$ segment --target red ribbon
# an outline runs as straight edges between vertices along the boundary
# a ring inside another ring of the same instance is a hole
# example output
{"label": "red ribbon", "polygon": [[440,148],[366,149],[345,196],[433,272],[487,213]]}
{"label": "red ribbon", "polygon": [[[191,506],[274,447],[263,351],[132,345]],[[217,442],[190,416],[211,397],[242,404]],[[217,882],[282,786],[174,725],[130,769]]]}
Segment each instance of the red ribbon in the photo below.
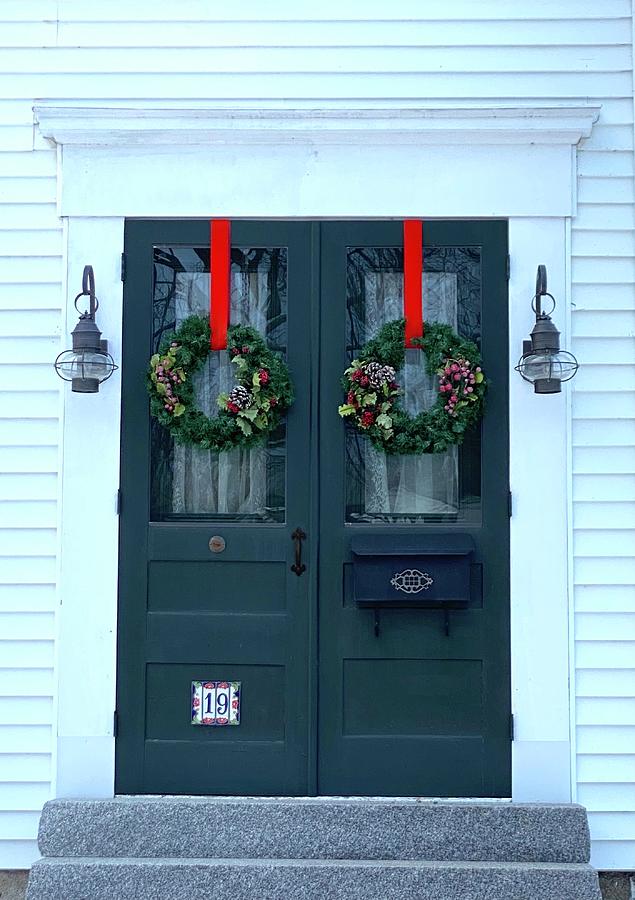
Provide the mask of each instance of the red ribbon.
{"label": "red ribbon", "polygon": [[403,227],[404,257],[404,306],[405,328],[405,348],[413,348],[412,338],[422,337],[424,328],[423,319],[422,277],[423,267],[423,237],[421,220],[404,220]]}
{"label": "red ribbon", "polygon": [[231,239],[231,224],[229,220],[223,219],[212,219],[210,223],[210,326],[211,336],[210,345],[212,350],[222,350],[227,348],[227,331],[229,323],[230,303],[230,261]]}

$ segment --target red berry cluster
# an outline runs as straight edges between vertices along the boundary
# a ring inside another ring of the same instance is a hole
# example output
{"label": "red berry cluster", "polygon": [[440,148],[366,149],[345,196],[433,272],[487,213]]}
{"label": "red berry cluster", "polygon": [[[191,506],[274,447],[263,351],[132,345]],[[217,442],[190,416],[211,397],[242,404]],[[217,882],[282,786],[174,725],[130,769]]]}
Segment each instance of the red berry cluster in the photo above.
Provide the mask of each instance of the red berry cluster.
{"label": "red berry cluster", "polygon": [[468,359],[460,358],[454,361],[448,360],[439,375],[439,392],[448,395],[444,410],[453,416],[457,416],[457,405],[460,401],[473,400],[476,381],[476,373],[481,373],[481,367],[476,366],[473,370]]}
{"label": "red berry cluster", "polygon": [[[374,413],[370,410],[365,410],[359,417],[359,423],[361,427],[368,428],[374,423],[375,417]],[[350,375],[351,380],[365,387],[369,385],[369,378],[359,369]],[[349,390],[347,394],[347,403],[359,410],[361,405],[354,390]]]}
{"label": "red berry cluster", "polygon": [[350,376],[352,382],[353,381],[359,383],[361,387],[366,387],[370,384],[369,378],[361,368],[357,368]]}

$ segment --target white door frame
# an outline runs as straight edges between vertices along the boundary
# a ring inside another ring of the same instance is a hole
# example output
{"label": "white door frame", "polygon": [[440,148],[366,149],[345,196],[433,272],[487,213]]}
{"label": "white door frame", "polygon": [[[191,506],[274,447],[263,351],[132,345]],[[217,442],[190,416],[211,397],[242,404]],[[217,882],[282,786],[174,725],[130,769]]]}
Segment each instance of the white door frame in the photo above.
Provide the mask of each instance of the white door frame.
{"label": "white door frame", "polygon": [[[515,800],[569,801],[572,797],[572,746],[569,630],[573,619],[570,592],[570,414],[566,393],[540,398],[512,370],[532,325],[531,301],[537,264],[547,265],[550,290],[559,300],[556,320],[566,347],[569,303],[569,227],[576,208],[575,147],[590,131],[599,111],[593,108],[507,109],[329,109],[115,110],[37,107],[37,141],[55,142],[59,155],[59,214],[67,220],[67,323],[64,346],[76,315],[72,303],[85,263],[94,265],[100,307],[97,321],[117,362],[121,359],[122,291],[120,267],[125,217],[336,218],[508,218],[511,265],[509,289],[510,477],[514,505],[511,523],[511,639],[512,705],[516,726],[512,757],[512,793]],[[118,556],[118,523],[115,500],[119,482],[121,381],[117,372],[96,395],[64,394],[60,537],[61,568],[58,625],[57,797],[111,797],[114,792],[113,714],[115,706]]]}

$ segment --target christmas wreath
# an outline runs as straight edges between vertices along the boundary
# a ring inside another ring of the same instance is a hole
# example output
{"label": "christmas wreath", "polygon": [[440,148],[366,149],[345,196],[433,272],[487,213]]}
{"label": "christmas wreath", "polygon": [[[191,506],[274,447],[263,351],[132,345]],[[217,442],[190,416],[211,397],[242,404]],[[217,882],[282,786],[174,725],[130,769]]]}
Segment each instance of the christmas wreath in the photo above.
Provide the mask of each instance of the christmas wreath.
{"label": "christmas wreath", "polygon": [[342,383],[347,395],[345,403],[339,407],[339,414],[370,439],[374,446],[388,454],[419,454],[444,452],[449,446],[461,444],[467,429],[482,418],[484,397],[487,383],[481,368],[480,354],[474,343],[457,335],[450,326],[440,323],[426,323],[423,337],[411,341],[425,352],[426,372],[438,377],[438,393],[435,403],[428,409],[413,417],[400,405],[399,398],[402,392],[395,375],[403,367],[405,358],[404,335],[405,321],[401,319],[389,322],[382,327],[376,338],[367,343],[345,371]]}
{"label": "christmas wreath", "polygon": [[216,417],[207,416],[196,405],[196,395],[192,377],[204,364],[210,352],[210,327],[208,318],[194,315],[185,319],[175,333],[167,337],[150,360],[147,380],[151,414],[181,443],[215,451],[228,451],[238,447],[250,447],[262,442],[279,424],[293,401],[293,391],[288,370],[281,356],[268,348],[259,333],[252,328],[240,325],[230,326],[227,333],[227,347],[232,363],[236,369],[236,386],[227,394],[220,394],[217,399],[220,410]]}

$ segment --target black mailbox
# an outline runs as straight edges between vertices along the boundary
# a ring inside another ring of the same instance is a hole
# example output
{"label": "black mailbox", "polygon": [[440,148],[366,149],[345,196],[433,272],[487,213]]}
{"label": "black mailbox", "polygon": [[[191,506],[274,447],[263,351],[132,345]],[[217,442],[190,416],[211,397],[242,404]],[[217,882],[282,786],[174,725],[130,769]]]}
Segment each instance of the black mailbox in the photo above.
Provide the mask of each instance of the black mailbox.
{"label": "black mailbox", "polygon": [[381,608],[416,607],[431,608],[462,608],[469,604],[471,597],[471,565],[475,547],[472,537],[466,534],[448,534],[390,536],[384,535],[354,536],[351,543],[353,558],[353,596],[358,606]]}

